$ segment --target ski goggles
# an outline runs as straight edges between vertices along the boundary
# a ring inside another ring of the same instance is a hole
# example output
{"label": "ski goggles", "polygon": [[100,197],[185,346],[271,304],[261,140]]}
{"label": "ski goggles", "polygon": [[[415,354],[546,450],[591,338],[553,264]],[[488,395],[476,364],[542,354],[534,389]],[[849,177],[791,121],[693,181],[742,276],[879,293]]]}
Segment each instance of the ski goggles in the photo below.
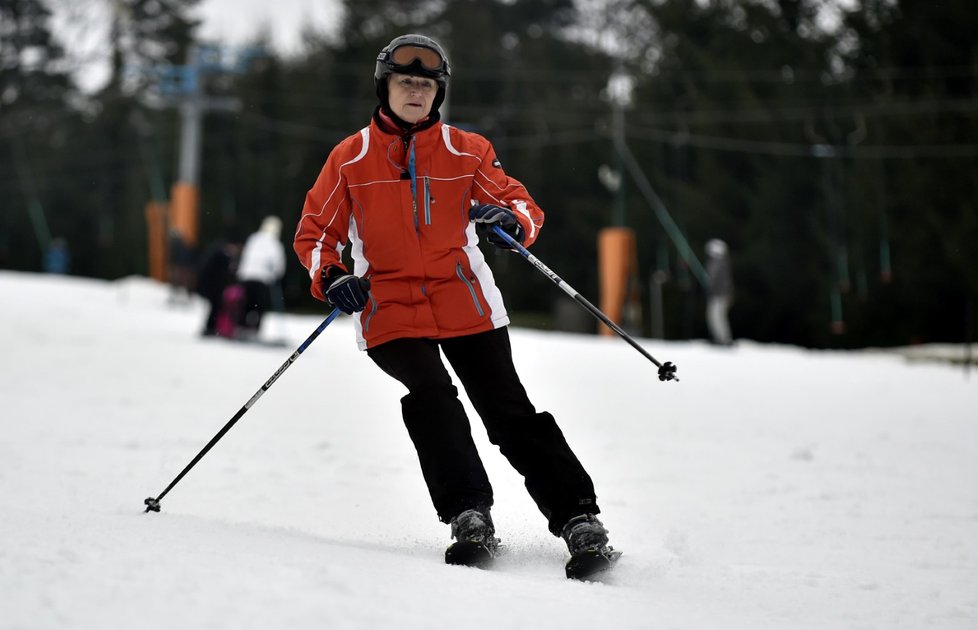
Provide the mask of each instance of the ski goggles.
{"label": "ski goggles", "polygon": [[447,65],[439,53],[430,48],[407,44],[402,45],[383,55],[380,60],[384,61],[396,69],[407,69],[418,66],[423,70],[434,73],[444,73]]}

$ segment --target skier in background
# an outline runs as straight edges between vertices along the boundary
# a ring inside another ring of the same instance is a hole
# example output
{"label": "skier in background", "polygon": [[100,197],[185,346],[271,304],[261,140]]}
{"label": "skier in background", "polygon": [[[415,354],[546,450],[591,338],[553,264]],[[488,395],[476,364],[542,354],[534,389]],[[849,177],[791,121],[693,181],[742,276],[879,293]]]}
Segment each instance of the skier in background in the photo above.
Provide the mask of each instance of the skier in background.
{"label": "skier in background", "polygon": [[209,302],[208,312],[202,332],[202,336],[216,336],[233,337],[235,328],[234,321],[222,316],[224,292],[229,285],[233,283],[241,249],[240,239],[233,234],[209,244],[203,253],[197,266],[195,291]]}
{"label": "skier in background", "polygon": [[237,277],[244,290],[244,301],[240,312],[238,338],[249,339],[257,338],[264,314],[272,308],[272,287],[284,276],[286,260],[284,247],[280,241],[282,222],[277,216],[266,216],[257,232],[249,236],[244,245],[237,269]]}
{"label": "skier in background", "polygon": [[733,340],[728,319],[728,312],[734,298],[734,291],[731,264],[726,243],[719,239],[712,239],[707,242],[705,249],[708,257],[706,268],[708,280],[707,289],[706,320],[713,343],[723,346],[729,346],[733,344]]}
{"label": "skier in background", "polygon": [[[483,137],[441,123],[438,110],[445,97],[450,73],[449,61],[439,43],[419,34],[396,37],[378,56],[374,76],[379,103],[368,126],[336,145],[306,199],[293,247],[312,278],[311,294],[348,314],[353,313],[358,344],[381,369],[409,390],[401,400],[403,420],[418,454],[421,469],[439,519],[450,526],[455,542],[446,550],[446,563],[484,566],[493,559],[499,542],[490,513],[494,493],[471,435],[468,419],[441,354],[448,360],[487,429],[489,438],[523,477],[529,493],[547,519],[550,532],[564,539],[571,555],[566,568],[568,577],[582,577],[611,566],[620,554],[609,547],[591,479],[567,443],[550,412],[538,412],[529,399],[514,366],[503,299],[478,245],[481,235],[496,247],[510,247],[488,228],[498,226],[528,247],[538,238],[544,215],[521,183],[505,174],[490,143]],[[354,270],[346,268],[340,254],[350,244]]]}

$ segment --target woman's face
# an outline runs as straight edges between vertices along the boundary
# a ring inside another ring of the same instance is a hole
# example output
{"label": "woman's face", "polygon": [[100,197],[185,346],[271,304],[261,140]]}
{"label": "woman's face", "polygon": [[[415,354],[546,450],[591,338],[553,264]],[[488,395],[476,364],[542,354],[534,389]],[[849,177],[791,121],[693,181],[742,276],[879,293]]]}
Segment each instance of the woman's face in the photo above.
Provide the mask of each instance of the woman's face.
{"label": "woman's face", "polygon": [[391,109],[399,118],[409,123],[416,123],[429,115],[438,89],[438,84],[431,78],[392,73],[388,78],[388,99]]}

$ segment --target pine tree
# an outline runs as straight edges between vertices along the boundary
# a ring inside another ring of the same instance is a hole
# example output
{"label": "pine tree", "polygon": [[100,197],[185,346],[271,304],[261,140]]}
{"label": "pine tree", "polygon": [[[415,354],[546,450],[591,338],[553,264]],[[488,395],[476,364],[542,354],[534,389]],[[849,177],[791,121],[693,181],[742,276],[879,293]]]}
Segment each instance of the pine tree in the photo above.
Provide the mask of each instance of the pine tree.
{"label": "pine tree", "polygon": [[966,0],[950,0],[939,3],[873,0],[844,13],[844,24],[855,44],[841,54],[852,74],[853,91],[866,106],[867,128],[864,156],[859,160],[865,174],[862,200],[869,213],[863,246],[868,263],[869,291],[859,332],[873,342],[963,341],[966,334],[966,314],[970,301],[972,330],[978,285],[974,245],[978,240],[978,187],[974,175],[978,166],[978,111],[973,104],[978,93],[978,73],[975,68],[978,46],[971,34],[976,12],[975,4]]}
{"label": "pine tree", "polygon": [[[88,248],[84,261],[88,273],[113,277],[147,271],[145,205],[153,196],[154,174],[170,167],[171,163],[160,163],[157,148],[176,145],[175,111],[150,108],[151,96],[162,71],[184,65],[189,47],[193,44],[196,22],[189,13],[199,0],[120,0],[113,3],[108,48],[112,51],[110,79],[93,100],[97,114],[76,138],[83,151],[97,156],[95,168],[101,174],[86,188],[84,198],[90,209],[88,216],[76,226]],[[160,137],[154,136],[154,129],[161,129]]]}
{"label": "pine tree", "polygon": [[0,197],[3,201],[0,217],[0,266],[38,270],[51,239],[52,229],[59,229],[49,218],[51,201],[59,184],[53,174],[58,168],[51,149],[63,140],[67,102],[72,93],[72,83],[60,66],[64,52],[50,31],[51,13],[40,0],[0,0]]}

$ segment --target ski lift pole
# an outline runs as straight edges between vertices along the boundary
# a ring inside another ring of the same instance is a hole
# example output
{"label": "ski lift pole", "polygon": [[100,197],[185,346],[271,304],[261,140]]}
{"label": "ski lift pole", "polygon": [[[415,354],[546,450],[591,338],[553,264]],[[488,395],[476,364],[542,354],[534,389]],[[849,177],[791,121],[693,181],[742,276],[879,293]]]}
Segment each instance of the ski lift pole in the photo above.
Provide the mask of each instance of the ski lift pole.
{"label": "ski lift pole", "polygon": [[334,308],[325,319],[263,385],[204,447],[158,496],[146,498],[144,502],[146,507],[145,512],[160,512],[160,502],[163,498],[237,422],[296,360],[306,349],[341,312],[339,308]]}
{"label": "ski lift pole", "polygon": [[550,269],[510,235],[497,225],[493,225],[491,229],[513,249],[525,258],[535,267],[554,282],[560,288],[594,316],[617,334],[657,367],[660,381],[679,380],[676,374],[677,367],[671,362],[660,363],[619,326]]}

